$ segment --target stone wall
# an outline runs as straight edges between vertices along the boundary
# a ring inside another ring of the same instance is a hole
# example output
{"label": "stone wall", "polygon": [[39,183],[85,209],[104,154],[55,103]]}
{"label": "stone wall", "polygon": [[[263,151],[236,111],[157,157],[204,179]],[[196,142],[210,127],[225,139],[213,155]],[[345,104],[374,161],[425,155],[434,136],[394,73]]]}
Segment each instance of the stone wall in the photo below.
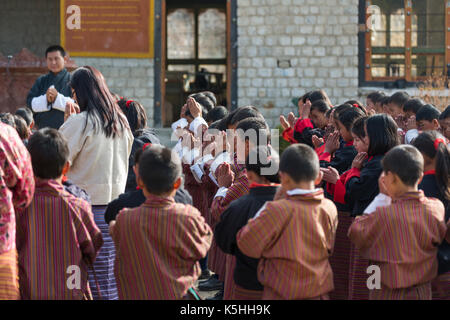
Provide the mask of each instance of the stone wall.
{"label": "stone wall", "polygon": [[271,126],[279,124],[278,117],[281,113],[288,113],[296,108],[290,101],[292,97],[299,96],[312,89],[319,88],[326,90],[335,105],[351,98],[357,98],[358,91],[358,0],[238,0],[238,92],[239,106],[254,105],[262,110]]}
{"label": "stone wall", "polygon": [[5,56],[14,55],[20,52],[22,48],[26,48],[39,57],[43,57],[48,46],[60,43],[60,36],[59,5],[60,1],[56,0],[0,0],[0,53]]}

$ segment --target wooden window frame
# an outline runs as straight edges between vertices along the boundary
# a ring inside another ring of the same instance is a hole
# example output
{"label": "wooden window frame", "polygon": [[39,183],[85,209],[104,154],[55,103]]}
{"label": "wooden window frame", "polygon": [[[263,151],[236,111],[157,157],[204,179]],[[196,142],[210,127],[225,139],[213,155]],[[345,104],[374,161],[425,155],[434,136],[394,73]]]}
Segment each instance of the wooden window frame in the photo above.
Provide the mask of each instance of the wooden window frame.
{"label": "wooden window frame", "polygon": [[367,26],[367,22],[370,16],[367,12],[368,7],[373,2],[369,0],[359,0],[359,33],[358,37],[359,43],[359,86],[384,86],[388,83],[392,83],[401,80],[405,80],[408,87],[412,87],[421,81],[427,79],[427,77],[412,77],[412,55],[419,53],[422,54],[444,54],[444,63],[448,77],[450,74],[450,0],[442,0],[445,4],[445,52],[438,53],[426,48],[412,48],[412,0],[404,0],[405,16],[405,48],[390,48],[384,52],[380,52],[380,54],[393,53],[401,54],[405,56],[405,77],[373,77],[371,68],[372,64],[372,58],[373,50],[371,44],[371,32]]}

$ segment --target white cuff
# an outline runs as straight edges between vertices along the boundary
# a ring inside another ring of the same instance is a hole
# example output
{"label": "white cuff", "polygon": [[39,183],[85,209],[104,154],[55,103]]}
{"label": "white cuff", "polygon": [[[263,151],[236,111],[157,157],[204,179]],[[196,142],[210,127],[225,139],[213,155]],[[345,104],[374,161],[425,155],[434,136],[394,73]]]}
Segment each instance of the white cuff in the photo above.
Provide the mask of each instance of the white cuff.
{"label": "white cuff", "polygon": [[365,210],[364,213],[365,214],[371,214],[377,210],[377,208],[382,207],[386,207],[390,205],[392,200],[389,196],[382,193],[379,193],[374,199]]}
{"label": "white cuff", "polygon": [[197,129],[202,125],[208,126],[206,121],[200,116],[196,118],[190,123],[189,130],[194,133],[194,136],[197,136],[198,134]]}
{"label": "white cuff", "polygon": [[47,99],[46,95],[45,94],[38,97],[33,98],[31,103],[32,109],[36,113],[49,111],[50,109]]}
{"label": "white cuff", "polygon": [[217,187],[219,187],[218,183],[216,179],[211,173],[210,171],[209,175],[208,175],[210,179],[214,182]]}
{"label": "white cuff", "polygon": [[204,174],[204,172],[198,162],[190,167],[191,173],[192,171],[193,176],[198,183],[202,183],[201,177],[202,178]]}
{"label": "white cuff", "polygon": [[417,129],[411,129],[410,131],[409,129],[405,135],[405,143],[407,144],[411,144],[411,143],[419,134],[419,133]]}
{"label": "white cuff", "polygon": [[74,102],[74,100],[59,93],[58,94],[52,106],[53,108],[59,110],[63,112],[65,112],[65,107],[67,102],[75,103]]}
{"label": "white cuff", "polygon": [[172,124],[171,126],[173,131],[176,131],[179,127],[183,128],[187,127],[189,123],[188,122],[185,118],[182,118],[177,121],[173,123]]}
{"label": "white cuff", "polygon": [[202,158],[200,163],[199,163],[202,170],[204,171],[204,167],[207,162],[214,159],[214,157],[210,154],[205,155],[203,158]]}
{"label": "white cuff", "polygon": [[223,197],[223,199],[226,195],[228,190],[228,188],[224,187],[220,187],[217,192],[214,198],[214,199],[218,197]]}

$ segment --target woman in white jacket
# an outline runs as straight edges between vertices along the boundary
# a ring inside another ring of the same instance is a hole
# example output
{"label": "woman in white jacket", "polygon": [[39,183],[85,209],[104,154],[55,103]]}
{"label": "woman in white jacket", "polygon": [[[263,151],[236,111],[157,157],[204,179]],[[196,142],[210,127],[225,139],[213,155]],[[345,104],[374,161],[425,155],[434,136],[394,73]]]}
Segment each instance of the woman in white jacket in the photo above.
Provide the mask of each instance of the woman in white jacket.
{"label": "woman in white jacket", "polygon": [[89,280],[94,299],[102,299],[113,300],[118,298],[114,274],[114,263],[115,255],[114,244],[109,234],[108,227],[104,220],[104,212],[108,203],[124,192],[127,179],[128,162],[133,140],[133,136],[126,119],[106,85],[103,77],[99,71],[92,67],[83,67],[76,70],[71,76],[70,85],[75,104],[67,103],[65,121],[59,130],[67,139],[70,153],[69,160],[71,164],[67,177],[77,185],[86,190],[91,197],[95,222],[102,232],[104,243],[94,264],[94,268],[100,289],[99,293],[91,269],[90,271]]}

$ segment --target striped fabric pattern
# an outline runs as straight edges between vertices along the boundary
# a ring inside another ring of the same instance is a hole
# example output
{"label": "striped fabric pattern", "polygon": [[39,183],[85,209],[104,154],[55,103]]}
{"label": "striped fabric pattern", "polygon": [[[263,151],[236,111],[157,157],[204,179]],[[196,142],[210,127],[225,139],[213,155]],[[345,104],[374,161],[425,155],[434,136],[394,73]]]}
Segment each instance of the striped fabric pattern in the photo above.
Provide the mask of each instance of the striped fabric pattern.
{"label": "striped fabric pattern", "polygon": [[447,272],[447,273],[439,275],[437,278],[432,281],[432,299],[435,300],[450,300],[450,272]]}
{"label": "striped fabric pattern", "polygon": [[122,210],[117,217],[116,224],[113,232],[116,249],[115,271],[120,299],[130,300],[134,299],[139,300],[178,300],[183,298],[201,274],[201,270],[198,261],[206,256],[212,240],[212,231],[198,210],[191,206],[175,203],[173,198],[165,198],[150,196],[140,208]]}
{"label": "striped fabric pattern", "polygon": [[369,299],[372,300],[432,300],[432,292],[431,285],[428,281],[427,283],[414,286],[406,288],[393,289],[385,287],[382,285],[380,290],[370,290]]}
{"label": "striped fabric pattern", "polygon": [[19,278],[17,260],[17,250],[13,249],[8,252],[0,254],[0,300],[20,300],[19,282]]}
{"label": "striped fabric pattern", "polygon": [[357,217],[349,230],[349,237],[364,257],[372,261],[381,268],[381,282],[385,287],[393,289],[410,287],[432,281],[437,275],[437,246],[444,238],[446,230],[444,206],[439,200],[425,197],[422,191],[407,193],[392,202],[391,206],[378,208],[374,214]]}
{"label": "striped fabric pattern", "polygon": [[348,273],[348,278],[349,282],[348,287],[348,300],[369,300],[369,290],[367,284],[367,280],[369,276],[367,273],[367,269],[370,264],[369,260],[363,257],[360,252],[353,243],[351,243],[350,250],[350,254],[349,261],[350,267]]}
{"label": "striped fabric pattern", "polygon": [[236,286],[236,284],[234,280],[234,272],[236,265],[236,257],[233,255],[225,254],[226,258],[226,266],[224,284],[224,293],[223,300],[232,300]]}
{"label": "striped fabric pattern", "polygon": [[350,252],[351,242],[347,235],[348,231],[353,219],[348,212],[338,212],[338,226],[337,226],[335,242],[333,253],[329,260],[333,271],[334,285],[335,289],[330,294],[330,299],[335,300],[347,300],[349,297],[349,280],[350,258]]}
{"label": "striped fabric pattern", "polygon": [[[90,205],[84,200],[76,198],[64,190],[64,186],[53,180],[42,180],[36,179],[36,191],[32,202],[28,208],[17,216],[17,247],[19,258],[19,273],[21,295],[23,299],[36,299],[81,300],[89,291],[87,283],[87,265],[84,259],[94,261],[102,243],[101,233],[94,223]],[[69,277],[75,273],[68,268],[72,266],[79,266],[81,279],[80,288],[70,289],[68,284]]]}
{"label": "striped fabric pattern", "polygon": [[230,300],[262,300],[263,291],[248,290],[239,286],[235,284],[235,285],[232,296]]}
{"label": "striped fabric pattern", "polygon": [[338,219],[336,206],[329,200],[324,198],[323,189],[303,195],[295,195],[282,200],[267,203],[266,207],[257,218],[249,220],[248,224],[240,230],[237,236],[238,247],[242,252],[250,257],[260,259],[258,267],[258,278],[264,287],[263,299],[307,299],[326,294],[333,290],[333,273],[329,262],[329,258],[333,250]]}
{"label": "striped fabric pattern", "polygon": [[[89,268],[89,283],[94,301],[95,300],[118,300],[118,295],[115,276],[114,275],[114,270],[115,250],[114,243],[109,233],[109,225],[105,223],[104,213],[105,215],[106,206],[92,206],[92,210],[95,223],[100,230],[103,240],[103,244],[93,265],[93,268]],[[98,286],[100,290],[100,294],[98,291]],[[97,283],[95,277],[97,277]],[[95,276],[94,275],[94,269],[95,271]]]}
{"label": "striped fabric pattern", "polygon": [[[249,193],[249,182],[245,170],[241,170],[238,174],[233,184],[228,189],[225,197],[218,197],[214,198],[210,211],[211,225],[212,229],[214,229],[220,219],[220,216],[225,210],[231,202]],[[225,280],[226,266],[226,255],[219,249],[214,240],[208,255],[208,268],[219,275],[219,280],[223,281]]]}

